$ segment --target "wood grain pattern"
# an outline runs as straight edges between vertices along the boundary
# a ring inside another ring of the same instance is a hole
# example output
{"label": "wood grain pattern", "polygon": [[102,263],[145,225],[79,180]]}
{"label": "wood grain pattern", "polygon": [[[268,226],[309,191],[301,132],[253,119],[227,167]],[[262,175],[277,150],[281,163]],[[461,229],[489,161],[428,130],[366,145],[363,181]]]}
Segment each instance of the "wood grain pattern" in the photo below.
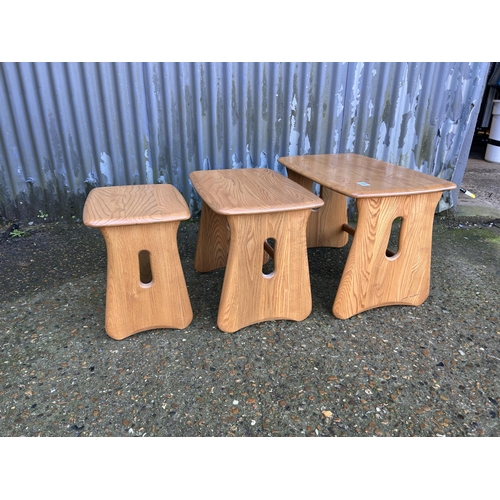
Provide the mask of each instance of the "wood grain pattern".
{"label": "wood grain pattern", "polygon": [[[106,241],[108,262],[107,269],[106,309],[105,326],[107,334],[114,339],[121,339],[142,331],[160,328],[171,328],[182,329],[189,325],[193,316],[177,245],[177,233],[179,221],[174,222],[128,226],[108,226],[100,228]],[[151,266],[153,281],[149,284],[143,284],[140,279],[140,271],[138,255],[141,250],[148,250],[150,254]]]}
{"label": "wood grain pattern", "polygon": [[253,168],[251,169],[227,169],[191,172],[190,178],[196,190],[205,203],[209,205],[214,212],[224,215],[230,215],[277,212],[321,207],[323,203],[318,197],[304,189],[282,175],[271,170]]}
{"label": "wood grain pattern", "polygon": [[[306,240],[307,219],[311,213],[310,209],[286,212],[246,215],[229,216],[228,220],[231,227],[231,242],[218,313],[218,327],[224,332],[234,332],[248,325],[268,320],[285,319],[299,321],[304,319],[310,314],[312,307]],[[262,274],[262,250],[264,242],[267,238],[274,238],[276,242],[274,252],[274,270],[270,277]]]}
{"label": "wood grain pattern", "polygon": [[[333,305],[333,315],[344,320],[364,310],[387,305],[420,305],[429,295],[432,233],[434,211],[443,191],[457,188],[454,183],[374,159],[354,154],[337,154],[282,157],[277,161],[286,166],[290,178],[310,189],[314,180],[322,186],[322,198],[326,199],[322,212],[310,219],[308,230],[308,246],[339,246],[350,233],[354,235],[346,264]],[[347,196],[356,199],[358,210],[358,220],[355,231],[347,225],[345,201],[338,201]],[[403,218],[400,232],[398,249],[395,254],[387,248],[393,222],[398,216]],[[335,191],[336,202],[329,201],[330,191]],[[344,233],[344,240],[338,238],[339,231]]]}
{"label": "wood grain pattern", "polygon": [[[226,266],[228,257],[231,237],[231,233],[228,218],[224,215],[218,214],[212,210],[208,204],[203,202],[195,254],[194,266],[197,271],[202,273],[211,271]],[[266,263],[273,254],[267,250],[265,241],[263,245],[262,264]]]}
{"label": "wood grain pattern", "polygon": [[226,266],[230,243],[231,236],[229,224],[225,215],[218,214],[212,210],[209,204],[203,201],[194,262],[194,266],[197,271],[202,273]]}
{"label": "wood grain pattern", "polygon": [[116,186],[95,188],[91,190],[84,205],[83,218],[84,224],[90,227],[115,226],[137,224],[145,224],[169,221],[186,220],[190,218],[190,212],[184,199],[180,193],[173,185],[165,184],[152,185]]}
{"label": "wood grain pattern", "polygon": [[456,189],[456,184],[433,176],[378,160],[355,154],[326,154],[324,155],[311,155],[282,157],[277,160],[291,170],[303,175],[318,183],[346,196],[354,198],[397,196]]}
{"label": "wood grain pattern", "polygon": [[[436,206],[441,196],[440,191],[417,195],[398,197],[370,198],[357,200],[359,216],[352,243],[333,306],[333,314],[340,319],[345,319],[370,308],[392,305],[420,305],[429,296],[433,217]],[[398,249],[393,256],[388,257],[386,253],[393,222],[397,217],[402,217]]]}
{"label": "wood grain pattern", "polygon": [[[186,203],[175,188],[169,185],[154,185],[145,190],[143,186],[130,186],[95,188],[89,194],[84,209],[84,221],[86,225],[99,228],[106,242],[107,254],[107,275],[105,329],[110,337],[119,340],[142,331],[159,328],[185,328],[192,320],[193,315],[177,246],[177,233],[180,221],[189,217],[189,210]],[[152,281],[148,282],[148,270],[141,252],[148,251]],[[141,268],[144,274],[141,282]],[[166,213],[171,208],[173,213]]]}
{"label": "wood grain pattern", "polygon": [[[347,201],[346,196],[340,194],[325,186],[321,186],[320,191],[320,196],[324,203],[323,207],[313,211],[310,216],[307,228],[307,247],[341,247],[347,244],[348,240],[348,236],[342,229],[342,225],[347,222]],[[313,186],[312,180],[290,169],[287,177],[312,192]]]}
{"label": "wood grain pattern", "polygon": [[[193,185],[203,199],[202,213],[195,257],[195,269],[204,272],[226,265],[223,287],[219,304],[218,327],[224,332],[234,332],[248,325],[264,321],[279,319],[302,320],[310,314],[312,306],[307,255],[306,236],[307,222],[312,209],[323,205],[323,201],[312,193],[291,180],[275,172],[263,169],[199,171],[190,174]],[[270,275],[263,274],[262,266],[268,254],[263,250],[267,239],[275,239],[273,251],[274,269]]]}

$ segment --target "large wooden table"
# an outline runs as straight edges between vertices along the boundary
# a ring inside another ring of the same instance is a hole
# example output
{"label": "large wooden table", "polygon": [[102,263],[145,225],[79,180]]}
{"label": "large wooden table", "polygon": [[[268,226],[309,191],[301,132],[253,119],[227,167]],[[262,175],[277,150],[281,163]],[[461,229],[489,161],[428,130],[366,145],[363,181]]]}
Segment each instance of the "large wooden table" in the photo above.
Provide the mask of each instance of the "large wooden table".
{"label": "large wooden table", "polygon": [[[303,320],[310,314],[312,307],[306,240],[307,222],[312,211],[323,205],[323,201],[311,192],[282,175],[271,170],[254,168],[250,169],[228,169],[191,172],[190,180],[203,201],[194,265],[197,271],[206,272],[226,266],[218,313],[217,327],[226,332],[233,332],[253,323],[277,319]],[[265,268],[263,264],[270,254],[274,268]]]}
{"label": "large wooden table", "polygon": [[[455,189],[454,183],[429,175],[356,154],[326,154],[322,155],[292,156],[279,158],[279,162],[287,168],[288,177],[309,190],[313,190],[313,181],[322,186],[320,195],[325,205],[310,217],[307,232],[307,247],[342,247],[348,242],[349,234],[354,236],[333,306],[333,314],[340,319],[345,319],[365,310],[386,305],[421,305],[429,295],[430,283],[430,270],[433,222],[435,210],[443,191]],[[358,217],[355,229],[348,225],[346,196],[356,199]],[[402,218],[398,244],[395,251],[389,250],[388,246],[394,222]]]}

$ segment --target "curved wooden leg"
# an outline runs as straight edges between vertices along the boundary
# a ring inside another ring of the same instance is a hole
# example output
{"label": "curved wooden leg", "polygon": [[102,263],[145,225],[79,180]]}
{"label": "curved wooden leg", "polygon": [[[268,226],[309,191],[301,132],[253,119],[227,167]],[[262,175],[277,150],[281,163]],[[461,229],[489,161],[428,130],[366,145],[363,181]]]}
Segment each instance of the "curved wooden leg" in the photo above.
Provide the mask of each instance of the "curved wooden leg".
{"label": "curved wooden leg", "polygon": [[[218,313],[218,325],[221,330],[227,332],[234,332],[248,325],[268,320],[285,319],[300,321],[306,318],[312,310],[312,299],[310,287],[306,240],[306,225],[311,209],[274,213],[227,216],[231,229],[231,242]],[[262,271],[263,260],[262,255],[264,242],[269,238],[275,239],[274,258],[274,270],[270,275],[264,275]]]}
{"label": "curved wooden leg", "polygon": [[107,277],[105,329],[108,335],[113,338],[119,340],[141,331],[160,328],[184,328],[192,322],[193,314],[177,246],[177,232],[180,221],[128,226],[100,227],[106,243],[108,264]]}
{"label": "curved wooden leg", "polygon": [[212,210],[208,204],[203,203],[202,208],[194,262],[195,269],[199,272],[207,272],[222,267],[226,265],[229,249],[231,234],[226,216],[218,214]]}
{"label": "curved wooden leg", "polygon": [[[430,286],[430,269],[433,221],[436,206],[441,196],[441,191],[407,196],[357,199],[358,219],[352,244],[333,305],[333,314],[340,319],[346,319],[358,313],[371,308],[389,305],[420,305],[428,297]],[[393,222],[398,217],[402,217],[398,249],[394,255],[388,257],[386,253]]]}
{"label": "curved wooden leg", "polygon": [[[320,208],[312,212],[307,227],[307,247],[342,247],[348,243],[348,236],[342,229],[342,225],[347,222],[347,200],[345,196],[334,191],[322,185],[320,191],[320,197],[324,200],[324,205]],[[288,177],[295,182],[312,192],[313,181],[291,170],[288,170]]]}

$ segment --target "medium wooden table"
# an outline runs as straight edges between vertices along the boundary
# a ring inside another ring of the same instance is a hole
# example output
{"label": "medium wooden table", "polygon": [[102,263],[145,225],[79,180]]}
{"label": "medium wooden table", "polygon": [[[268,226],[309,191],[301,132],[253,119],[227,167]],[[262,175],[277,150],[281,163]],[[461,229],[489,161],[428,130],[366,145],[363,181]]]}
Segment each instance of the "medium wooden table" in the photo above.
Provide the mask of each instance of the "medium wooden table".
{"label": "medium wooden table", "polygon": [[[325,246],[332,247],[343,247],[348,241],[349,234],[354,236],[333,306],[333,314],[340,319],[345,319],[365,310],[386,305],[421,305],[429,295],[433,219],[436,207],[443,191],[455,189],[454,183],[429,175],[356,154],[327,154],[323,155],[292,156],[279,158],[279,162],[287,168],[289,178],[312,191],[314,181],[321,186],[321,198],[325,201],[324,207],[311,216],[307,230],[307,247]],[[348,225],[346,196],[357,200],[358,218],[355,229]],[[387,249],[394,221],[400,218],[401,222],[397,251],[393,252]]]}
{"label": "medium wooden table", "polygon": [[[191,172],[190,180],[203,201],[194,265],[197,271],[206,272],[226,266],[218,313],[217,325],[222,331],[233,332],[253,323],[277,319],[304,320],[312,311],[312,299],[310,286],[306,239],[307,222],[312,211],[322,206],[324,202],[312,193],[282,175],[267,169],[226,169]],[[262,267],[269,253],[274,270]],[[269,244],[272,239],[275,246]]]}

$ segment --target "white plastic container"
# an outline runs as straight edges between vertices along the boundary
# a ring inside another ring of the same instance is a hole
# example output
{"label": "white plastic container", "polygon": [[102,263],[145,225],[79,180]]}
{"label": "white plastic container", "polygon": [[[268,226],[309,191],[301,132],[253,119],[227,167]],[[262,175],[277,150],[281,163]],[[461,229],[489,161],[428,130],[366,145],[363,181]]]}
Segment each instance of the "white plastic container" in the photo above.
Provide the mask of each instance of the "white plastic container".
{"label": "white plastic container", "polygon": [[493,102],[494,104],[492,112],[492,120],[490,129],[489,133],[489,137],[484,159],[490,162],[500,163],[500,100],[494,100]]}

